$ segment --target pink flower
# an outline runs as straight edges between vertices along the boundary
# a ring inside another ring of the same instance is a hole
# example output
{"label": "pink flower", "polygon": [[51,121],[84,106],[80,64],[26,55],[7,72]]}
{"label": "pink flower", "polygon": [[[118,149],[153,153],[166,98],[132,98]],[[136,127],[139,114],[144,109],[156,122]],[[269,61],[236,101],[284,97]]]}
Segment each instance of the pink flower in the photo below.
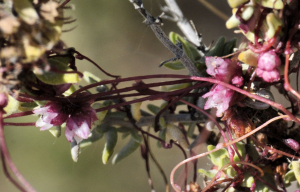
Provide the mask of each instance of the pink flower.
{"label": "pink flower", "polygon": [[272,82],[277,81],[280,79],[279,67],[281,63],[281,61],[279,57],[275,52],[274,50],[272,50],[262,53],[260,53],[258,57],[258,63],[256,71],[257,76],[261,77],[264,81],[268,82]]}
{"label": "pink flower", "polygon": [[224,111],[228,109],[230,101],[231,101],[235,92],[235,91],[232,90],[225,87],[221,85],[214,85],[209,92],[205,94],[201,97],[206,98],[208,97],[208,99],[204,107],[205,111],[206,110],[213,107],[217,108],[217,113],[215,114],[219,117],[221,117],[222,116]]}
{"label": "pink flower", "polygon": [[[230,83],[238,87],[242,86],[244,82],[243,83],[242,70],[240,63],[233,62],[229,59],[224,59],[217,57],[205,57],[207,68],[207,73],[219,80],[228,83]],[[217,108],[217,115],[218,117],[222,116],[223,112],[227,110],[235,92],[232,90],[220,85],[214,85],[209,92],[201,96],[208,99],[203,109]]]}
{"label": "pink flower", "polygon": [[217,79],[227,83],[229,82],[231,77],[235,71],[236,66],[232,63],[230,59],[223,59],[219,57],[205,57],[205,60],[207,68],[206,72]]}
{"label": "pink flower", "polygon": [[36,123],[36,127],[41,127],[40,131],[41,130],[45,130],[49,129],[53,126],[57,125],[61,125],[62,123],[66,122],[66,126],[65,135],[67,139],[71,142],[73,138],[75,139],[78,144],[82,139],[87,139],[90,132],[91,124],[98,119],[96,115],[96,111],[90,106],[91,102],[87,101],[74,103],[68,102],[60,102],[50,101],[43,107],[39,109],[33,110],[34,113],[41,115],[40,119]]}

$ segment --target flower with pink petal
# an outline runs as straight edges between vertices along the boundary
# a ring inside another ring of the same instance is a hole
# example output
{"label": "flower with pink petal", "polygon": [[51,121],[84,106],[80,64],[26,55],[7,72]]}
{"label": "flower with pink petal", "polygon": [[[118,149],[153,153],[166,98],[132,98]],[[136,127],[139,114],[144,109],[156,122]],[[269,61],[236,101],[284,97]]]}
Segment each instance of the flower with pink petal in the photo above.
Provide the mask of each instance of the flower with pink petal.
{"label": "flower with pink petal", "polygon": [[215,114],[219,117],[221,117],[222,116],[224,111],[228,109],[230,101],[231,101],[234,95],[235,91],[232,90],[225,87],[221,85],[214,85],[209,92],[205,94],[201,97],[206,98],[208,97],[208,99],[204,107],[205,111],[206,110],[213,107],[217,108],[217,113]]}
{"label": "flower with pink petal", "polygon": [[[242,86],[244,82],[242,75],[242,69],[240,63],[233,62],[229,59],[223,59],[219,57],[205,57],[207,68],[207,73],[219,80],[227,83],[231,83],[238,87]],[[221,85],[214,85],[209,92],[201,96],[208,99],[203,109],[217,108],[217,116],[222,116],[223,112],[227,110],[234,95],[234,93],[236,92]]]}
{"label": "flower with pink petal", "polygon": [[66,121],[66,126],[65,135],[67,139],[71,142],[74,137],[77,143],[84,139],[88,138],[90,132],[91,124],[98,119],[96,115],[96,111],[90,106],[91,102],[90,101],[78,102],[74,103],[70,102],[61,102],[49,101],[44,107],[34,110],[33,109],[33,113],[41,115],[40,119],[36,123],[36,127],[41,127],[40,131],[41,130],[45,130],[49,129],[53,126],[62,124]]}
{"label": "flower with pink petal", "polygon": [[256,72],[257,76],[261,77],[264,81],[269,82],[274,82],[279,80],[280,78],[279,67],[281,63],[281,61],[279,57],[275,52],[275,50],[269,50],[271,51],[264,52],[259,54],[258,58],[258,62]]}
{"label": "flower with pink petal", "polygon": [[228,83],[230,80],[230,78],[234,72],[236,67],[231,61],[230,59],[223,59],[219,57],[205,57],[205,60],[207,68],[206,72],[217,79]]}

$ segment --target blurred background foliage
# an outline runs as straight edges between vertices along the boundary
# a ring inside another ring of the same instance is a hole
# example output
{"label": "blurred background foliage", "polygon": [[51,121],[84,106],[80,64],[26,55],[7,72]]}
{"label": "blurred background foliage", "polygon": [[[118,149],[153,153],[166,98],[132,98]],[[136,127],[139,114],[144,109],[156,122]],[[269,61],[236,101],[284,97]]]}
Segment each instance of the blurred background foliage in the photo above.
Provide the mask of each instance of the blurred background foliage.
{"label": "blurred background foliage", "polygon": [[[26,179],[34,186],[37,191],[50,192],[63,192],[100,191],[111,192],[120,191],[124,192],[135,191],[150,191],[144,162],[141,157],[139,150],[113,167],[110,162],[106,165],[102,164],[101,156],[104,145],[103,139],[95,144],[82,150],[77,163],[73,162],[70,155],[70,144],[63,135],[57,140],[47,131],[40,132],[38,127],[5,127],[6,140],[12,159]],[[128,0],[114,0],[110,1],[104,0],[73,0],[68,4],[76,6],[74,11],[67,10],[64,16],[71,16],[77,19],[75,23],[64,25],[64,31],[77,26],[74,30],[64,33],[62,38],[69,47],[75,47],[78,51],[96,61],[99,65],[112,74],[124,77],[141,75],[175,73],[167,68],[157,66],[163,61],[174,56],[157,40],[149,27],[142,23],[143,19]],[[193,20],[198,30],[203,36],[204,43],[208,45],[212,40],[216,41],[221,35],[229,39],[237,36],[232,31],[225,28],[225,22],[211,12],[196,0],[178,0],[179,5],[187,18]],[[157,143],[153,141],[151,145],[156,158],[161,164],[168,176],[173,167],[183,159],[183,155],[177,147],[168,150],[155,147]],[[156,191],[165,191],[163,179],[158,170],[150,160],[151,173]],[[145,8],[154,15],[161,15],[160,6],[164,5],[164,1],[154,0],[144,0]],[[77,65],[80,71],[87,70],[97,75],[102,79],[109,79],[89,63],[85,61],[77,61]],[[0,166],[0,191],[7,192],[18,191],[5,177]],[[225,0],[208,0],[227,15],[231,16],[231,11]],[[181,34],[175,23],[165,20],[163,28],[167,34],[172,30]],[[119,140],[115,152],[119,151],[128,140]],[[204,158],[199,161],[199,167],[212,166]],[[33,122],[38,118],[21,118],[21,122]],[[180,74],[188,74],[183,69]]]}

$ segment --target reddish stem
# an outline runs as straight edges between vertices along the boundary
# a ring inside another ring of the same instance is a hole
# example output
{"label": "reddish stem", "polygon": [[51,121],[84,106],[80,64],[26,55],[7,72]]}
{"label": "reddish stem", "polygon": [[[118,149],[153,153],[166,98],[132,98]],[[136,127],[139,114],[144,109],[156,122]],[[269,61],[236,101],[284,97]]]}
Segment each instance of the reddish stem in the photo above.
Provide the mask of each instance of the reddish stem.
{"label": "reddish stem", "polygon": [[59,8],[63,8],[66,4],[70,2],[72,0],[65,0],[59,7]]}
{"label": "reddish stem", "polygon": [[291,120],[295,121],[296,123],[300,125],[300,120],[296,118],[293,114],[286,109],[285,109],[283,105],[269,100],[267,99],[254,94],[252,94],[246,91],[229,84],[223,82],[218,80],[209,78],[199,77],[197,77],[193,76],[188,78],[199,81],[205,81],[218,84],[226,87],[240,93],[252,98],[256,100],[258,100],[268,104],[282,111],[291,118]]}
{"label": "reddish stem", "polygon": [[35,190],[26,180],[22,175],[14,164],[10,157],[6,144],[5,139],[4,133],[3,116],[3,111],[0,110],[0,144],[1,150],[5,159],[6,160],[9,167],[13,173],[28,192],[35,192]]}
{"label": "reddish stem", "polygon": [[34,114],[33,113],[32,111],[24,111],[26,112],[21,112],[12,114],[3,118],[4,119],[12,118],[25,116],[30,115]]}
{"label": "reddish stem", "polygon": [[113,75],[107,72],[103,69],[95,62],[89,58],[84,55],[83,55],[77,51],[76,50],[73,52],[77,53],[77,54],[76,58],[81,60],[84,59],[88,60],[90,62],[96,66],[97,68],[108,76],[115,78],[119,78],[121,76]]}
{"label": "reddish stem", "polygon": [[6,126],[35,126],[36,123],[35,122],[21,123],[8,122],[4,122],[3,125]]}
{"label": "reddish stem", "polygon": [[8,179],[9,180],[14,184],[12,185],[15,185],[20,191],[25,192],[27,191],[18,183],[13,179],[7,169],[7,167],[4,155],[2,151],[0,149],[1,157],[3,171],[5,175]]}
{"label": "reddish stem", "polygon": [[[289,66],[289,54],[286,54],[285,64],[284,75],[284,87],[286,91],[290,92],[298,98],[298,100],[300,99],[300,95],[297,91],[292,88],[289,82],[288,76]],[[287,45],[288,47],[288,43],[289,43],[288,41]]]}

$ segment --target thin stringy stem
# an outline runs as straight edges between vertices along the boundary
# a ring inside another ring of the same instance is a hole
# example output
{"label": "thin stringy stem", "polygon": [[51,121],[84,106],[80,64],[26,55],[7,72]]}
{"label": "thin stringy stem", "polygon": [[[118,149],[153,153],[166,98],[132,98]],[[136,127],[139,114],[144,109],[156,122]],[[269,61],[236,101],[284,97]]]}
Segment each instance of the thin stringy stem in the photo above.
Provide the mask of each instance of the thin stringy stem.
{"label": "thin stringy stem", "polygon": [[[265,127],[269,124],[277,120],[290,117],[287,115],[280,115],[269,120],[260,126],[248,133],[241,137],[227,143],[224,143],[223,146],[221,146],[210,151],[194,156],[187,159],[181,162],[175,166],[171,172],[170,177],[170,182],[173,188],[176,192],[180,192],[177,185],[174,183],[174,179],[175,171],[182,165],[189,162],[202,157],[206,156],[223,148],[231,145],[237,142],[241,141],[246,138],[252,135]],[[294,156],[294,159],[300,159],[300,157],[298,157]]]}

